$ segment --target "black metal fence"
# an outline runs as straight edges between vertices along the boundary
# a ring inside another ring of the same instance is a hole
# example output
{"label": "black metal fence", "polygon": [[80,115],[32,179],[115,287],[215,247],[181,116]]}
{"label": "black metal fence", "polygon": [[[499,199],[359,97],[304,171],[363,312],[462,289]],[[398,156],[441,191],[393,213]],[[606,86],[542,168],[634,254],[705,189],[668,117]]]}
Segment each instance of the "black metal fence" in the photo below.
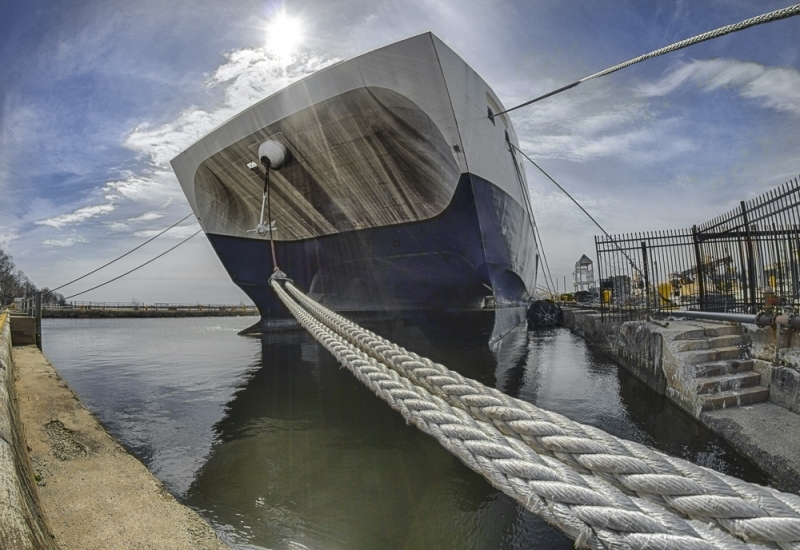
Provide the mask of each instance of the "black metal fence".
{"label": "black metal fence", "polygon": [[687,229],[659,231],[595,237],[600,285],[600,306],[603,313],[631,318],[640,317],[654,311],[670,311],[682,308],[692,310],[755,313],[764,307],[776,304],[800,305],[800,185],[797,178],[750,201],[742,201],[739,207],[700,225]]}

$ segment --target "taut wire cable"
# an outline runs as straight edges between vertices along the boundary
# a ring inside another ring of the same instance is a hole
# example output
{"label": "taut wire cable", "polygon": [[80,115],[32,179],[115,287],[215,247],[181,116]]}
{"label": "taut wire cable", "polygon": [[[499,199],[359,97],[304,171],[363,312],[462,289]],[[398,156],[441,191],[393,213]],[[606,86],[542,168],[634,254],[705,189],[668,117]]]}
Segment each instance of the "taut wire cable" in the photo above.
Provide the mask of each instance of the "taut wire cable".
{"label": "taut wire cable", "polygon": [[489,112],[489,118],[492,119],[496,116],[508,113],[575,87],[586,81],[604,76],[620,70],[637,63],[699,43],[765,23],[800,15],[800,4],[787,7],[777,10],[736,23],[713,30],[688,38],[626,61],[590,75],[579,80],[511,108],[495,113]]}
{"label": "taut wire cable", "polygon": [[100,284],[78,293],[65,297],[65,300],[81,295],[106,285],[119,279],[149,264],[177,248],[200,233],[203,230],[201,229],[174,246],[144,263],[118,276]]}
{"label": "taut wire cable", "polygon": [[54,292],[73,283],[83,279],[92,274],[97,272],[123,258],[154,240],[192,216],[191,213],[186,216],[139,245],[118,257],[99,267],[79,277],[50,290],[50,292]]}

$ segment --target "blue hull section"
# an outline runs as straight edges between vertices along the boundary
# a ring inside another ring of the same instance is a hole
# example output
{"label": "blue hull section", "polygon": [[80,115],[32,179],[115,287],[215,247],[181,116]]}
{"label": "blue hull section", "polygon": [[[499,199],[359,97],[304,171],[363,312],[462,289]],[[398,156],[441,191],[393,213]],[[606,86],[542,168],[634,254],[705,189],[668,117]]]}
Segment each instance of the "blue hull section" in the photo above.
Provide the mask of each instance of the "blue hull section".
{"label": "blue hull section", "polygon": [[[278,265],[300,288],[325,305],[337,311],[390,312],[409,310],[479,311],[486,297],[495,296],[498,308],[524,306],[535,283],[536,253],[531,225],[524,209],[496,186],[474,175],[463,174],[449,206],[435,218],[412,223],[352,231],[301,241],[275,241]],[[269,241],[208,234],[209,240],[233,280],[258,305],[263,321],[289,316],[266,283],[273,268]]]}

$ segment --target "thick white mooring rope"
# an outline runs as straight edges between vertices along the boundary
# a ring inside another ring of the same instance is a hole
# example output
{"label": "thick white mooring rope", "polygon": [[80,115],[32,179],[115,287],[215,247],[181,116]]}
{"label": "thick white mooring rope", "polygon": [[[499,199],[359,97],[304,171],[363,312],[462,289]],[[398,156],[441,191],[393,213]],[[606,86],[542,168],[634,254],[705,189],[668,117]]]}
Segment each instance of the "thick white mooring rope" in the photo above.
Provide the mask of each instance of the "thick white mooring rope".
{"label": "thick white mooring rope", "polygon": [[575,540],[577,545],[594,548],[800,548],[800,497],[747,483],[619,438],[508,396],[399,347],[358,326],[309,299],[289,283],[285,285],[296,301],[275,281],[273,287],[297,320],[362,381],[410,422],[432,436],[492,484]]}

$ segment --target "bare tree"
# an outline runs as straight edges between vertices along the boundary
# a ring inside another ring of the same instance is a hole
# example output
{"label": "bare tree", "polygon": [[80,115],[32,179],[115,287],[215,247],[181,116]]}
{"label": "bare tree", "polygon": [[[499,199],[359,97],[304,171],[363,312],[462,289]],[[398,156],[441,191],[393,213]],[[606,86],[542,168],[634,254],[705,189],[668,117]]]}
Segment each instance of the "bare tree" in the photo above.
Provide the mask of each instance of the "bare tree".
{"label": "bare tree", "polygon": [[[26,297],[34,295],[38,290],[36,286],[27,278],[23,272],[17,269],[11,257],[0,248],[0,306],[11,304],[16,297]],[[43,304],[64,304],[64,298],[62,294],[50,291],[46,288],[41,290],[43,291]]]}

